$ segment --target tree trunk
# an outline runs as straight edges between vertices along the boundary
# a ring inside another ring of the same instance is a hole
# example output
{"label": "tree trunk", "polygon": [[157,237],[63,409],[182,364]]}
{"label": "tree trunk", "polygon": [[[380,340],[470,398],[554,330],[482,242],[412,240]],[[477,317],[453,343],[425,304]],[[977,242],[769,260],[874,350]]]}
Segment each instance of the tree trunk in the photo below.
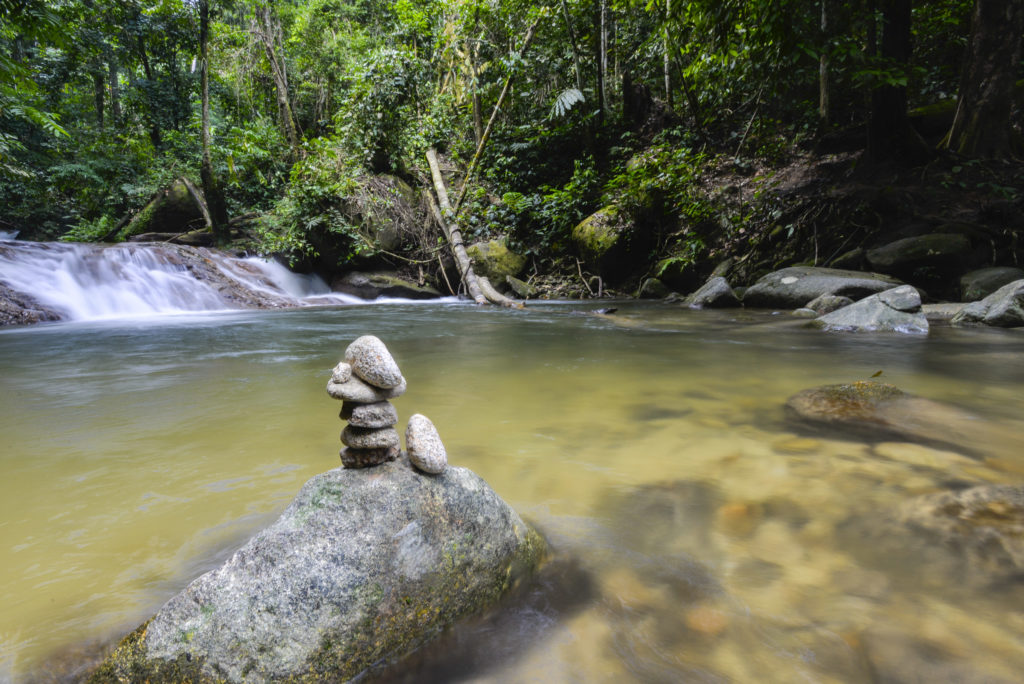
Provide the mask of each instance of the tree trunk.
{"label": "tree trunk", "polygon": [[819,60],[819,106],[818,111],[819,123],[822,128],[827,127],[830,121],[830,53],[831,47],[830,10],[830,0],[821,0],[821,8],[820,25],[822,44]]}
{"label": "tree trunk", "polygon": [[[439,208],[435,216],[445,233],[450,245],[463,282],[466,286],[467,290],[476,303],[481,304],[486,303],[486,299],[481,291],[463,242],[458,225],[450,219],[453,215],[446,188],[439,167],[435,150],[431,148],[427,150],[426,155],[437,197]],[[438,209],[431,200],[432,208]]]}
{"label": "tree trunk", "polygon": [[666,0],[666,10],[665,19],[663,27],[663,70],[666,105],[671,109],[673,106],[671,83],[671,59],[669,23],[671,16],[671,0]]}
{"label": "tree trunk", "polygon": [[110,95],[110,101],[111,117],[115,127],[119,127],[122,121],[122,114],[120,100],[119,67],[115,57],[111,54],[108,59],[108,79]]}
{"label": "tree trunk", "polygon": [[226,205],[213,169],[210,149],[209,94],[209,68],[208,49],[209,27],[209,0],[199,0],[200,22],[201,101],[201,144],[202,148],[201,179],[206,204],[209,210],[206,216],[215,240],[222,245],[231,237],[227,219]]}
{"label": "tree trunk", "polygon": [[576,35],[572,24],[566,0],[561,0],[561,6],[573,56],[575,81],[577,89],[581,94],[583,90],[582,81],[582,72],[581,63]]}
{"label": "tree trunk", "polygon": [[[507,77],[501,92],[481,137],[462,183],[452,211],[457,213],[468,189],[469,182],[478,164],[483,150],[488,140],[501,107],[509,91],[515,71],[512,71]],[[522,46],[519,52],[520,58],[524,56],[535,34],[535,30],[540,20],[539,17],[528,29]]]}
{"label": "tree trunk", "polygon": [[105,85],[101,71],[98,68],[92,72],[94,91],[94,102],[95,112],[98,128],[103,129],[105,125],[104,113],[105,101]]}
{"label": "tree trunk", "polygon": [[145,94],[147,105],[145,117],[148,123],[150,130],[149,134],[151,142],[154,148],[158,150],[162,147],[162,140],[161,131],[154,113],[155,106],[154,99],[152,95],[153,79],[153,75],[144,40],[141,34],[137,38],[136,45],[139,57],[146,80]]}
{"label": "tree trunk", "polygon": [[957,106],[952,127],[941,145],[961,154],[974,157],[998,157],[1010,154],[1013,149],[1010,122],[1013,92],[1021,56],[1022,35],[1024,31],[1024,0],[975,0],[971,26],[971,32],[962,70]]}
{"label": "tree trunk", "polygon": [[[927,146],[910,124],[907,115],[906,86],[888,82],[875,86],[872,92],[872,110],[868,128],[868,156],[871,161],[878,162],[891,160],[912,165],[928,160],[929,152]],[[904,70],[909,60],[911,49],[911,0],[882,0],[882,25],[881,56],[884,66],[891,70]]]}
{"label": "tree trunk", "polygon": [[280,22],[271,14],[271,7],[267,5],[256,9],[256,17],[254,23],[254,31],[262,46],[267,57],[274,83],[281,125],[292,152],[293,159],[299,159],[300,151],[297,128],[290,100],[286,66],[283,52]]}

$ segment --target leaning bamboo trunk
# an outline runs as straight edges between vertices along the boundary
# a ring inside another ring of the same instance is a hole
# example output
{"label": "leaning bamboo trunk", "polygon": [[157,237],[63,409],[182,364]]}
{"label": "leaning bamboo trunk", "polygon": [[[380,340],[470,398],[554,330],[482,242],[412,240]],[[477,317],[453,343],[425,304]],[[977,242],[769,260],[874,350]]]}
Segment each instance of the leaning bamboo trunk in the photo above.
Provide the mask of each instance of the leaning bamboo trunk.
{"label": "leaning bamboo trunk", "polygon": [[458,224],[446,218],[453,215],[447,191],[440,170],[435,149],[427,149],[426,155],[437,197],[437,204],[431,196],[430,204],[436,219],[444,231],[453,251],[461,277],[470,295],[476,303],[483,304],[489,302],[515,308],[522,308],[522,304],[503,295],[496,290],[485,277],[478,276],[474,273],[471,260],[466,252]]}

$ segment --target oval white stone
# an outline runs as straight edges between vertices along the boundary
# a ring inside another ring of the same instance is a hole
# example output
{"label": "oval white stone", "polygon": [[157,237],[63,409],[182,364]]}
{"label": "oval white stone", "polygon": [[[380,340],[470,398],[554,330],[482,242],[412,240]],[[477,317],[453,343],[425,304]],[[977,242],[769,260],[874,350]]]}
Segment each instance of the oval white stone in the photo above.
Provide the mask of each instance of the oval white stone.
{"label": "oval white stone", "polygon": [[436,428],[428,418],[420,414],[414,414],[409,420],[405,435],[407,452],[411,463],[419,469],[427,473],[436,474],[443,472],[447,464],[447,457],[445,449]]}
{"label": "oval white stone", "polygon": [[382,341],[377,337],[370,335],[358,337],[345,350],[345,361],[351,365],[353,373],[366,382],[376,387],[387,389],[396,387],[403,382],[403,377],[396,362]]}

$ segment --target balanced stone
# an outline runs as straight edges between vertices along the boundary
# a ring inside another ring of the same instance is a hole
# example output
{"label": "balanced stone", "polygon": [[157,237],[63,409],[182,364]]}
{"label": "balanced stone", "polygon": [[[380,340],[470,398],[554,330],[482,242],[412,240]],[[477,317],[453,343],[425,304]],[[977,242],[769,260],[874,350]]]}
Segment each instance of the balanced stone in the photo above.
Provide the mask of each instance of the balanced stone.
{"label": "balanced stone", "polygon": [[371,449],[397,447],[400,443],[399,433],[393,427],[379,428],[362,428],[349,425],[344,428],[340,439],[346,446],[359,449]]}
{"label": "balanced stone", "polygon": [[340,383],[330,380],[327,386],[327,390],[331,397],[345,401],[362,404],[376,403],[400,396],[406,391],[406,383],[404,379],[395,387],[383,389],[368,384],[355,375]]}
{"label": "balanced stone", "polygon": [[350,365],[344,362],[339,362],[332,371],[331,383],[344,383],[348,381],[353,373]]}
{"label": "balanced stone", "polygon": [[371,385],[384,389],[389,389],[404,386],[405,382],[396,362],[382,341],[378,337],[367,335],[358,338],[349,345],[345,353],[345,361],[350,364],[355,375]]}
{"label": "balanced stone", "polygon": [[401,452],[399,446],[393,446],[395,447],[371,449],[343,448],[340,452],[340,456],[342,463],[345,468],[364,468],[377,465],[396,460]]}
{"label": "balanced stone", "polygon": [[339,417],[354,426],[365,428],[380,428],[394,426],[398,421],[397,411],[393,405],[386,401],[369,404],[358,404],[351,402],[344,402]]}
{"label": "balanced stone", "polygon": [[446,450],[434,425],[428,418],[420,414],[414,414],[409,420],[405,435],[406,439],[406,445],[410,462],[419,469],[427,473],[435,474],[443,472],[447,464]]}

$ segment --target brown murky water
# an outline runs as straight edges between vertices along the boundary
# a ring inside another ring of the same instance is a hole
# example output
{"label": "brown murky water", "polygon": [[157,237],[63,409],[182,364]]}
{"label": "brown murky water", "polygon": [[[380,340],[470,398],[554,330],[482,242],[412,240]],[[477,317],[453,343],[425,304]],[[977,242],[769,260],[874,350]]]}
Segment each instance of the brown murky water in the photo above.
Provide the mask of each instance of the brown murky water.
{"label": "brown murky water", "polygon": [[[1022,482],[1024,464],[1024,332],[936,329],[926,337],[834,335],[808,330],[785,315],[688,311],[663,305],[625,304],[613,318],[573,315],[571,305],[551,304],[522,313],[430,304],[249,313],[58,325],[0,332],[0,464],[0,681],[46,677],[81,660],[80,645],[115,638],[140,623],[195,576],[214,566],[281,510],[308,477],[338,465],[339,406],[323,390],[331,368],[352,338],[370,332],[387,341],[408,379],[409,392],[395,402],[401,417],[423,412],[436,422],[453,464],[472,468],[549,537],[555,556],[540,577],[492,614],[471,622],[380,678],[395,681],[703,682],[1018,681],[1024,669],[1024,582],[987,580],[928,554],[884,552],[892,511],[915,496],[977,484]],[[899,442],[868,442],[801,430],[786,420],[782,405],[801,388],[868,378],[880,369],[883,379],[919,396],[955,405],[977,416],[982,443],[939,448]]]}

